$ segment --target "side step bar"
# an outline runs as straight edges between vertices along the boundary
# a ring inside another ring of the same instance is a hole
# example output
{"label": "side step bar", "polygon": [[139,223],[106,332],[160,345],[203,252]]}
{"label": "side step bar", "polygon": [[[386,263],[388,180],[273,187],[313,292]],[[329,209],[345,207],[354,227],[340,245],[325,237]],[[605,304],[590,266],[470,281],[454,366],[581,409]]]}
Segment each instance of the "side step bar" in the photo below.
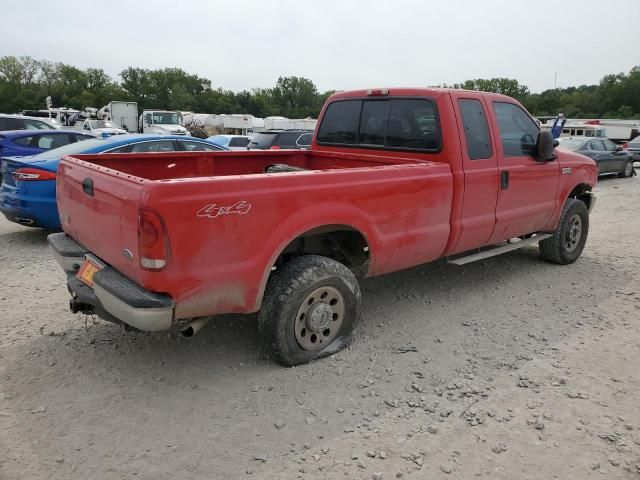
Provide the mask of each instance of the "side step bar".
{"label": "side step bar", "polygon": [[452,259],[447,259],[448,263],[459,265],[464,265],[476,261],[485,259],[505,253],[537,243],[553,235],[548,234],[537,234],[527,239],[516,241],[513,243],[509,243],[476,253],[469,255]]}

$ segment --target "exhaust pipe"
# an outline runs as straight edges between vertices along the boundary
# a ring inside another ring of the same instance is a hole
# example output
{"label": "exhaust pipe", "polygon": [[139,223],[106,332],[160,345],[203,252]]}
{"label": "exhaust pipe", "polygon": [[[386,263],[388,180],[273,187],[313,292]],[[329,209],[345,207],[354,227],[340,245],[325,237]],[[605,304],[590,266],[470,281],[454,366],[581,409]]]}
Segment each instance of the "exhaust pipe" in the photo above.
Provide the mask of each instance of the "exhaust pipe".
{"label": "exhaust pipe", "polygon": [[18,222],[18,223],[26,226],[30,226],[34,224],[35,222],[33,219],[17,217],[15,217],[16,222]]}
{"label": "exhaust pipe", "polygon": [[181,336],[188,338],[193,337],[209,320],[210,318],[204,317],[195,320],[189,323],[187,327],[181,331]]}

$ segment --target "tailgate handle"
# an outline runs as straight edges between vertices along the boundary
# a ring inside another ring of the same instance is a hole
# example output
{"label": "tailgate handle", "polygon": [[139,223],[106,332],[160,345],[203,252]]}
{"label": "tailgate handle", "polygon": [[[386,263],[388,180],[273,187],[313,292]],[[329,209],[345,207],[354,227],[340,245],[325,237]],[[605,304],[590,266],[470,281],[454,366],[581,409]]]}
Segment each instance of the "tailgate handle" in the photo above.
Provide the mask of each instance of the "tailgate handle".
{"label": "tailgate handle", "polygon": [[93,180],[88,177],[83,180],[82,184],[82,188],[84,193],[90,196],[94,196]]}

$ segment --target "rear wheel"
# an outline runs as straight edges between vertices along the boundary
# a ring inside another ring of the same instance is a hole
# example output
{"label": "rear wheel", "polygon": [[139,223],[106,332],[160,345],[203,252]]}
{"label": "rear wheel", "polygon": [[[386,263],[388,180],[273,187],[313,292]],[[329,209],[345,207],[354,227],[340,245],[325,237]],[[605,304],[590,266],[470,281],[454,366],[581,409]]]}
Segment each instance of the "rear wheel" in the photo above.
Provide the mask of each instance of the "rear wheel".
{"label": "rear wheel", "polygon": [[633,163],[632,161],[628,161],[625,165],[623,171],[619,172],[618,177],[623,178],[627,178],[632,176],[633,174]]}
{"label": "rear wheel", "polygon": [[544,240],[539,243],[541,257],[551,262],[561,264],[567,264],[575,262],[582,252],[587,238],[589,226],[589,214],[585,203],[577,199],[569,198],[565,204],[557,227],[552,236]]}
{"label": "rear wheel", "polygon": [[305,363],[331,354],[347,346],[352,338],[353,330],[359,321],[361,309],[361,292],[354,274],[344,265],[334,260],[320,256],[310,255],[296,258],[274,273],[268,282],[261,310],[258,317],[258,324],[260,339],[264,347],[279,363],[289,366]]}

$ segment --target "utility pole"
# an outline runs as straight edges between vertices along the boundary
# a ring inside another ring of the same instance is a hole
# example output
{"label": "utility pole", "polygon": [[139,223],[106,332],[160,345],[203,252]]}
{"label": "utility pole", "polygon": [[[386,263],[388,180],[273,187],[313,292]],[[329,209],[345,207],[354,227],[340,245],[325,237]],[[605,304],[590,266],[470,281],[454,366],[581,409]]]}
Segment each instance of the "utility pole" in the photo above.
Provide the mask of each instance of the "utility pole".
{"label": "utility pole", "polygon": [[555,71],[554,76],[554,89],[557,89],[557,71]]}

